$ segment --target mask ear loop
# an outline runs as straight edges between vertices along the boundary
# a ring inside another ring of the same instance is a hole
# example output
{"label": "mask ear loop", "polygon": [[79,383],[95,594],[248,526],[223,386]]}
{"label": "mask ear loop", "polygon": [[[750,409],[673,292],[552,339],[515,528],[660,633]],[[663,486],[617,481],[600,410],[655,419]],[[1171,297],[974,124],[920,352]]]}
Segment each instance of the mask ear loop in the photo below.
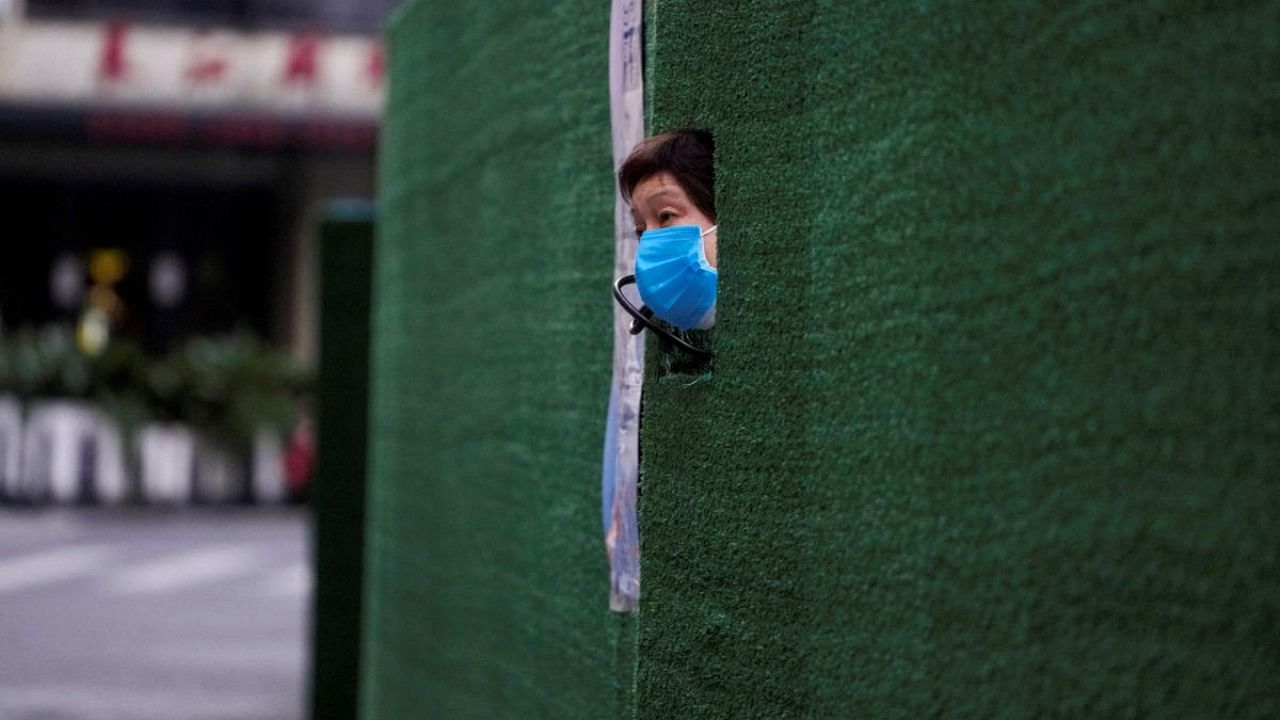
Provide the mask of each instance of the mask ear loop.
{"label": "mask ear loop", "polygon": [[653,312],[644,305],[637,309],[624,294],[621,289],[626,285],[635,283],[635,274],[623,276],[617,279],[613,286],[613,294],[615,299],[622,308],[634,318],[629,331],[633,335],[647,328],[686,351],[695,355],[708,358],[714,356],[711,352],[697,347],[678,337],[652,320]]}

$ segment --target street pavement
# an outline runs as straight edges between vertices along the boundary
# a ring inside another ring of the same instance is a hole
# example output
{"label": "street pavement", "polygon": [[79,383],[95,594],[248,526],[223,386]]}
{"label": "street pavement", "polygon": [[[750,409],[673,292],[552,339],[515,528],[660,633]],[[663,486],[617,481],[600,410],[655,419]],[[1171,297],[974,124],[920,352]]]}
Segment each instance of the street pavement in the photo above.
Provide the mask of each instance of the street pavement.
{"label": "street pavement", "polygon": [[297,508],[70,509],[40,510],[0,506],[0,720],[292,720],[303,717],[311,581],[307,515]]}

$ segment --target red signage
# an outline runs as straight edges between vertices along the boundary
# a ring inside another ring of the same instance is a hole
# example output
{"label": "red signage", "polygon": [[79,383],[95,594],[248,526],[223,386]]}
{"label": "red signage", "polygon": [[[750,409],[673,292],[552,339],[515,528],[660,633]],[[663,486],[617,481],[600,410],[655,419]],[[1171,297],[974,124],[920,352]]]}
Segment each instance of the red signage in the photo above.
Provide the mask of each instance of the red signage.
{"label": "red signage", "polygon": [[98,76],[105,83],[116,83],[124,80],[128,71],[128,64],[126,56],[126,43],[128,35],[128,25],[121,20],[114,20],[106,25],[103,33],[104,39],[99,61]]}
{"label": "red signage", "polygon": [[217,42],[216,36],[208,32],[200,32],[193,40],[193,58],[184,71],[184,78],[189,86],[196,87],[220,84],[225,78],[230,66],[230,59],[228,49]]}
{"label": "red signage", "polygon": [[312,32],[307,34],[296,35],[290,39],[283,79],[284,85],[293,85],[314,86],[319,78],[319,61],[321,42],[321,38]]}

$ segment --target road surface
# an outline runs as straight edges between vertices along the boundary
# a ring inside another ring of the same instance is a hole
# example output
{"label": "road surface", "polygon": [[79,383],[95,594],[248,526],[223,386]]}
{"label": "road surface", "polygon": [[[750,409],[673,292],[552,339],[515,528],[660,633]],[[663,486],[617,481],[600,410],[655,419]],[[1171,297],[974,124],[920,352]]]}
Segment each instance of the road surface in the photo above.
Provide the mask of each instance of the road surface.
{"label": "road surface", "polygon": [[205,508],[128,510],[89,508],[36,510],[0,506],[0,720],[294,720],[302,717],[310,588],[306,515],[299,509]]}

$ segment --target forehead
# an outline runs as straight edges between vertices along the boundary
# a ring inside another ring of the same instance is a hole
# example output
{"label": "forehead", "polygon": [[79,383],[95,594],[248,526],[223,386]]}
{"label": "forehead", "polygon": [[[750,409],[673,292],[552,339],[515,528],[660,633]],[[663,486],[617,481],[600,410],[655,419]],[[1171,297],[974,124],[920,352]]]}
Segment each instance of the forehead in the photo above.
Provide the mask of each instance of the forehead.
{"label": "forehead", "polygon": [[665,170],[649,176],[637,183],[632,193],[633,204],[645,204],[652,200],[678,201],[686,199],[686,193],[676,180],[673,174]]}

